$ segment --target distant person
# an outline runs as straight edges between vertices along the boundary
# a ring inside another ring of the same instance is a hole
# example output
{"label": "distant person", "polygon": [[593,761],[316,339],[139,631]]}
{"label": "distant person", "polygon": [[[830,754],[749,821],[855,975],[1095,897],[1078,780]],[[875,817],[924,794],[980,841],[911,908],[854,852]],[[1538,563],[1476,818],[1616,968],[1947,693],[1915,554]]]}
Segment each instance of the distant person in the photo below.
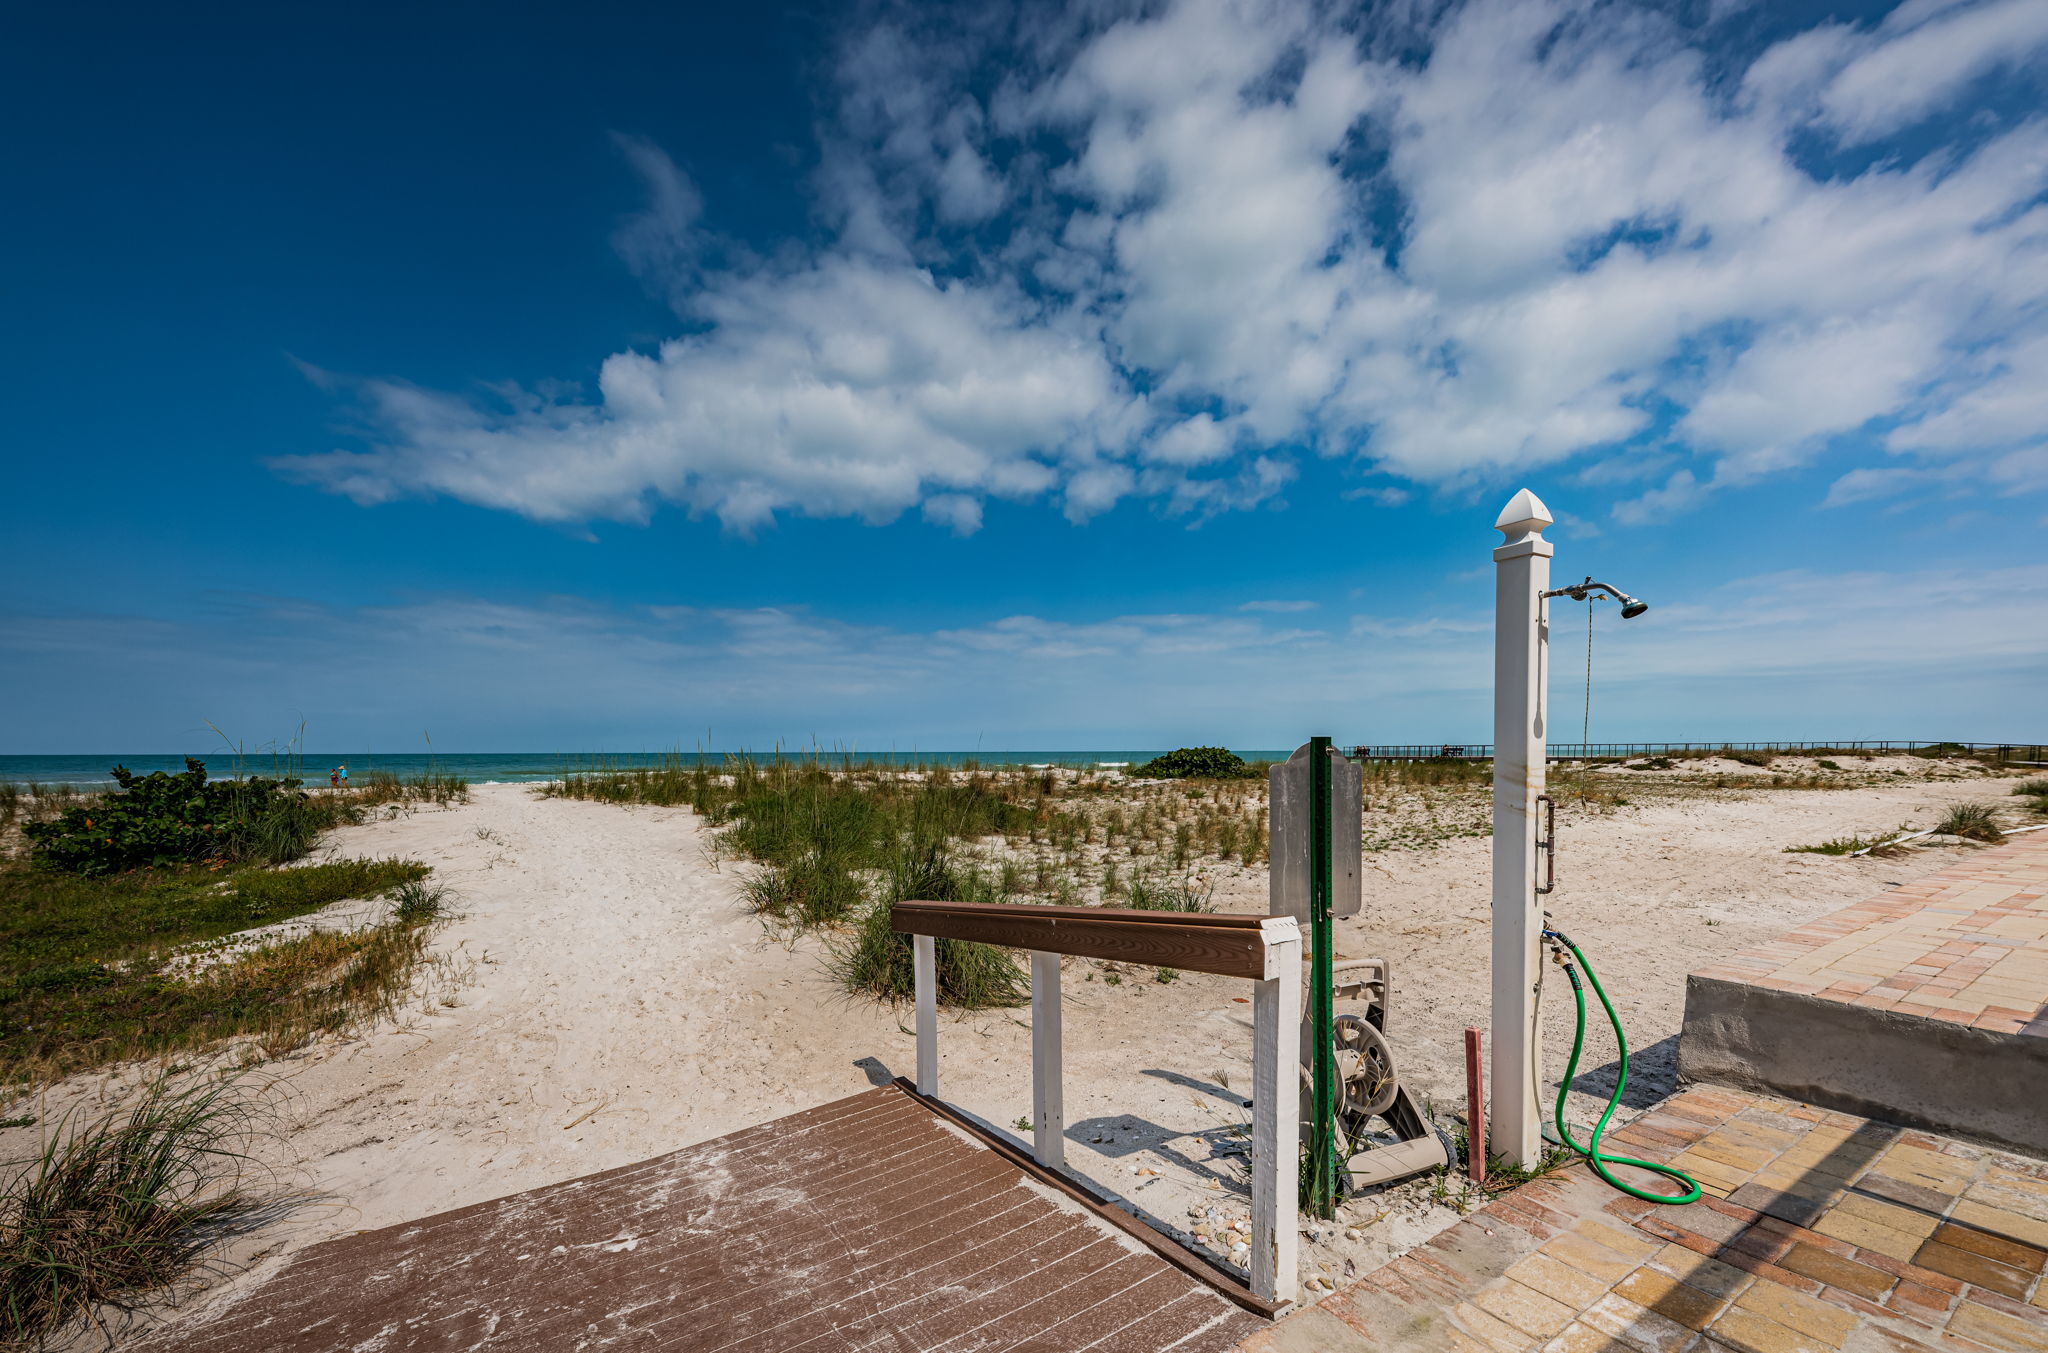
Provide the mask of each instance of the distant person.
{"label": "distant person", "polygon": [[344,785],[347,783],[349,776],[348,768],[344,762],[339,768],[339,774],[340,782]]}
{"label": "distant person", "polygon": [[330,787],[339,788],[341,771],[337,768],[330,771]]}

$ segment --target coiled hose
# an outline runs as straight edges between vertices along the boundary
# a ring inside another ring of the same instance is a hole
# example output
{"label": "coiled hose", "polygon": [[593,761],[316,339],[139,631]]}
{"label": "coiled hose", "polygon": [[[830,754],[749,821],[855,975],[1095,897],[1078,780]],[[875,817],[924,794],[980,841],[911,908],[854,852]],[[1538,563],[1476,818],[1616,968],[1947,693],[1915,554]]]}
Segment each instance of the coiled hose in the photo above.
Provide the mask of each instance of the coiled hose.
{"label": "coiled hose", "polygon": [[[1654,1203],[1678,1205],[1694,1202],[1702,1196],[1699,1184],[1684,1172],[1664,1164],[1611,1154],[1600,1149],[1600,1139],[1621,1101],[1629,1071],[1629,1052],[1621,1021],[1592,968],[1580,950],[1563,932],[1546,927],[1542,937],[1550,942],[1572,986],[1576,1009],[1576,1026],[1570,1057],[1558,1091],[1555,1110],[1555,1127],[1561,1143],[1585,1159],[1596,1174],[1613,1187],[1633,1197]],[[1571,1135],[1565,1116],[1567,1093],[1576,1073],[1586,1034],[1586,1003],[1577,968],[1582,966],[1610,1021],[1620,1050],[1615,1087],[1602,1114],[1582,1147]],[[1684,1186],[1685,1192],[1675,1196],[1652,1193],[1633,1186],[1614,1176],[1607,1167],[1611,1164],[1629,1165],[1665,1176]],[[1565,960],[1560,945],[1576,959],[1576,965]]]}

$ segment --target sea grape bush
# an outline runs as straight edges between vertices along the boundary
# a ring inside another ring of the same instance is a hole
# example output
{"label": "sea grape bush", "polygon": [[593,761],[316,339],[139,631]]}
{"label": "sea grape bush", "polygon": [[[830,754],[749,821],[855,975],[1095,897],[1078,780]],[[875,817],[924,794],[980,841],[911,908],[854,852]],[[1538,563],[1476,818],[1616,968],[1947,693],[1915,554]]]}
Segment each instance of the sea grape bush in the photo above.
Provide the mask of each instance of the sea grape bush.
{"label": "sea grape bush", "polygon": [[183,773],[156,772],[141,777],[118,765],[110,772],[120,788],[46,821],[23,826],[36,864],[86,876],[101,876],[139,867],[157,867],[220,858],[290,858],[311,834],[301,807],[306,800],[296,779],[209,779],[202,761],[187,757]]}
{"label": "sea grape bush", "polygon": [[1193,778],[1216,779],[1250,778],[1258,772],[1233,752],[1219,747],[1178,748],[1130,771],[1132,775],[1149,778]]}

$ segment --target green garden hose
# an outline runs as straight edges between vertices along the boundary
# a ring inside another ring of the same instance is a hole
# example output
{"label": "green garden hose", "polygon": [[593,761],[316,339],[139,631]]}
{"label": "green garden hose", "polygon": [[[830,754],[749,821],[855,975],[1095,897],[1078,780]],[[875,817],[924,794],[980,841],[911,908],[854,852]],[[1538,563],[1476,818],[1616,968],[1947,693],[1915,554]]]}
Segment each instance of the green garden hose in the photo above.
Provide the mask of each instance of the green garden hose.
{"label": "green garden hose", "polygon": [[[1570,1057],[1557,1093],[1555,1124],[1560,1141],[1586,1160],[1595,1173],[1613,1187],[1636,1198],[1659,1204],[1688,1204],[1700,1198],[1702,1189],[1694,1179],[1676,1168],[1651,1161],[1614,1155],[1600,1150],[1599,1141],[1622,1098],[1629,1070],[1629,1051],[1620,1019],[1583,952],[1562,932],[1546,927],[1542,935],[1550,942],[1573,988],[1576,1010],[1576,1026]],[[1557,947],[1568,949],[1596,993],[1613,1027],[1619,1050],[1617,1080],[1605,1109],[1583,1146],[1572,1138],[1565,1116],[1567,1093],[1575,1075],[1585,1039],[1586,1005],[1577,969]],[[1686,1192],[1675,1196],[1656,1194],[1635,1187],[1615,1177],[1607,1168],[1609,1164],[1624,1164],[1660,1174],[1683,1185]]]}

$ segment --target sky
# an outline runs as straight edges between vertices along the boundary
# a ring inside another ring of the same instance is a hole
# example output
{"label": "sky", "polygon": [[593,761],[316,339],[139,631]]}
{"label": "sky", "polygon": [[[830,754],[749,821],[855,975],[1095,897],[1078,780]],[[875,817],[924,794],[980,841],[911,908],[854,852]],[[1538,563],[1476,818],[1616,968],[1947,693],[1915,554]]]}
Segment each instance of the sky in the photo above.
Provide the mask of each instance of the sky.
{"label": "sky", "polygon": [[1479,740],[1489,737],[1495,514],[1523,486],[1552,508],[1558,581],[1595,575],[1651,602],[1643,618],[1561,601],[1552,621],[1554,739],[2048,739],[2048,6],[2035,1],[1323,4],[1292,0],[1080,4],[61,6],[17,13],[1,57],[0,366],[9,396],[0,463],[0,753],[175,752],[300,737],[312,748],[576,751],[771,745],[1009,750]]}

